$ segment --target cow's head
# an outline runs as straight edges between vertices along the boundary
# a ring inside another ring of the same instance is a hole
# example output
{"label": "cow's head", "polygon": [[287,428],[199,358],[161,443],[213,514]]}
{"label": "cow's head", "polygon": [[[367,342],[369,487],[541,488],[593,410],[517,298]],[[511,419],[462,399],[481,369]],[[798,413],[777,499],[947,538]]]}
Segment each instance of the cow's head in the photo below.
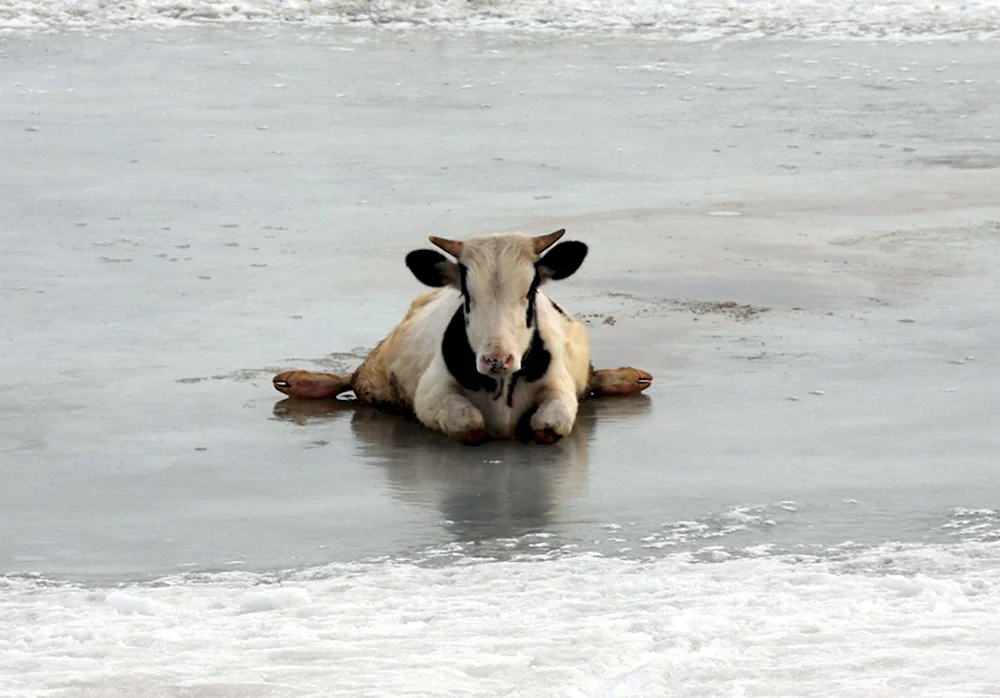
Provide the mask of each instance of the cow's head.
{"label": "cow's head", "polygon": [[515,234],[486,235],[461,241],[430,237],[432,243],[453,257],[456,262],[433,250],[415,250],[407,255],[406,263],[418,280],[430,286],[454,286],[462,293],[466,336],[476,359],[476,368],[479,373],[500,378],[521,368],[521,360],[530,347],[537,323],[536,294],[539,286],[549,281],[567,278],[580,267],[587,253],[587,246],[581,242],[571,241],[552,246],[564,235],[565,229],[537,237]]}

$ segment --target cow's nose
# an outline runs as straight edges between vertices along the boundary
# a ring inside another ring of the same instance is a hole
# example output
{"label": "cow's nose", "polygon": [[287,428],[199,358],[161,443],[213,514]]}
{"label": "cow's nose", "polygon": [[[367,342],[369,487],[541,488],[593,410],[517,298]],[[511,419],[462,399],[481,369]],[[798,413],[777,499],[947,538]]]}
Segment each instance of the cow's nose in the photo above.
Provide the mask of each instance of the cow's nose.
{"label": "cow's nose", "polygon": [[493,353],[485,355],[481,358],[481,364],[486,371],[491,374],[500,374],[508,372],[512,368],[514,361],[513,355],[504,353]]}

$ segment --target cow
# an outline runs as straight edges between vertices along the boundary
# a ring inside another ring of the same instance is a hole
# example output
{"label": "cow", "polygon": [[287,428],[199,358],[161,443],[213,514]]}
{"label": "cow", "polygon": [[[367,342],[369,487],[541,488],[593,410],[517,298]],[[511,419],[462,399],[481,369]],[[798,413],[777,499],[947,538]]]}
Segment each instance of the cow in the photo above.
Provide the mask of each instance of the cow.
{"label": "cow", "polygon": [[413,250],[404,261],[417,280],[434,289],[418,295],[401,322],[373,350],[354,373],[348,376],[293,370],[278,374],[272,381],[279,392],[298,398],[335,398],[351,390],[357,402],[407,417],[467,445],[477,445],[488,439],[517,439],[551,445],[572,431],[581,398],[618,395],[641,392],[652,384],[650,373],[629,367],[596,371],[591,364],[588,329],[545,294],[541,286],[574,275],[588,254],[587,244],[577,241],[560,241],[565,229],[541,236],[507,233],[474,236],[463,241],[430,236],[429,241],[452,258],[430,249]]}

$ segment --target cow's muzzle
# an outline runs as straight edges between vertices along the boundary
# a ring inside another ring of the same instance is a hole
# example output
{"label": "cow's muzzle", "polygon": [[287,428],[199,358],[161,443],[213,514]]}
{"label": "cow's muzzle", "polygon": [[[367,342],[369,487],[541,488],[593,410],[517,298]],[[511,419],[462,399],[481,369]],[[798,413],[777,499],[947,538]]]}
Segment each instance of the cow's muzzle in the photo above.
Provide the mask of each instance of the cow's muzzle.
{"label": "cow's muzzle", "polygon": [[504,375],[511,371],[515,360],[513,354],[501,353],[493,353],[480,356],[479,361],[479,369],[480,373],[492,375]]}

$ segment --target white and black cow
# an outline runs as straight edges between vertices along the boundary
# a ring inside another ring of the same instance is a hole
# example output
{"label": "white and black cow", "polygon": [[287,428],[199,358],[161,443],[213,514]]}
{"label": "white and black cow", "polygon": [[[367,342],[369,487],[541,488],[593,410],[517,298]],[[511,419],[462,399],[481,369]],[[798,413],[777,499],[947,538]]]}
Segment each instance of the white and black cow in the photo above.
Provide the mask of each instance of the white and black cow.
{"label": "white and black cow", "polygon": [[565,230],[537,237],[514,233],[478,236],[460,242],[431,236],[430,241],[454,259],[432,250],[416,250],[408,254],[405,262],[419,281],[435,288],[416,297],[403,320],[371,353],[351,377],[290,370],[273,378],[278,391],[295,397],[330,398],[351,390],[361,403],[413,417],[426,426],[467,444],[477,444],[488,438],[517,438],[552,444],[573,430],[579,400],[590,395],[617,395],[645,391],[653,378],[646,372],[628,367],[597,371],[591,365],[587,328],[546,296],[540,288],[547,282],[567,278],[579,269],[588,251],[584,242],[558,242]]}

